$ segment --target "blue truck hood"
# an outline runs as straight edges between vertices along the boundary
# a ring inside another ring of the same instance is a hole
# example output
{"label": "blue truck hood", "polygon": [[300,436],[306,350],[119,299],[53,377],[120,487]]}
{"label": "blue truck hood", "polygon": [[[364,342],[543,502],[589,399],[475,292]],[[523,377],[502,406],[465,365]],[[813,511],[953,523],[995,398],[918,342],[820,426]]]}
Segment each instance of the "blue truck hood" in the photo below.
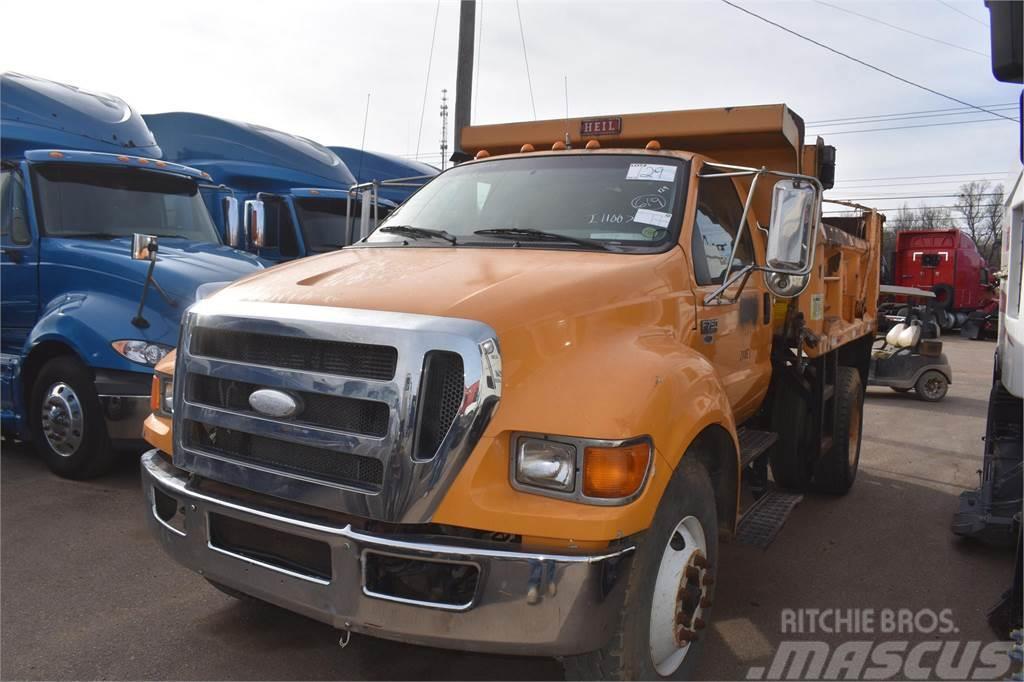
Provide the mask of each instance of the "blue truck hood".
{"label": "blue truck hood", "polygon": [[[203,283],[232,281],[263,268],[257,256],[237,251],[224,245],[161,238],[159,242],[158,260],[154,270],[154,278],[169,295],[178,300],[182,309],[192,302],[197,287]],[[145,280],[148,262],[131,260],[131,239],[126,237],[110,240],[50,239],[46,253],[51,264],[88,272],[93,279],[98,275],[104,278],[125,280],[140,286]]]}

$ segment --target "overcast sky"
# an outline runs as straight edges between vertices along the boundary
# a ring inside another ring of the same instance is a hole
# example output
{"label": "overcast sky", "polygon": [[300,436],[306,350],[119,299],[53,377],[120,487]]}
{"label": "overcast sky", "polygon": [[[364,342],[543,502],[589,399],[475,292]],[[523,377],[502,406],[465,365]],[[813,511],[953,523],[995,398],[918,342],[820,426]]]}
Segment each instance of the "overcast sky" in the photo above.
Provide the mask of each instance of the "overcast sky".
{"label": "overcast sky", "polygon": [[[297,0],[281,3],[178,0],[159,2],[48,2],[6,3],[1,15],[8,29],[0,43],[0,69],[40,76],[120,96],[140,112],[193,111],[266,125],[330,144],[360,145],[367,95],[371,97],[365,147],[438,161],[440,89],[454,93],[459,2],[440,1],[436,35],[432,33],[437,0],[336,2]],[[830,119],[947,109],[961,105],[907,85],[814,46],[716,0],[668,2],[520,0],[522,23],[537,118],[563,117],[566,104],[563,78],[568,78],[568,111],[573,116],[785,102],[837,147],[839,184],[832,197],[854,198],[951,193],[961,181],[975,177],[1003,179],[1017,159],[1018,124],[1003,120],[875,132],[835,133],[875,128],[994,118],[979,112],[876,123],[814,123]],[[765,17],[900,76],[982,107],[1016,102],[1021,88],[993,80],[988,59],[988,13],[982,1],[849,2],[844,0],[821,2],[734,0]],[[508,0],[478,1],[478,78],[475,83],[474,122],[488,123],[532,119],[533,111],[515,2]],[[955,45],[947,46],[853,15],[850,11]],[[899,199],[869,201],[881,207],[897,206]],[[894,176],[955,176],[889,180]],[[953,199],[936,198],[930,204],[951,204]]]}

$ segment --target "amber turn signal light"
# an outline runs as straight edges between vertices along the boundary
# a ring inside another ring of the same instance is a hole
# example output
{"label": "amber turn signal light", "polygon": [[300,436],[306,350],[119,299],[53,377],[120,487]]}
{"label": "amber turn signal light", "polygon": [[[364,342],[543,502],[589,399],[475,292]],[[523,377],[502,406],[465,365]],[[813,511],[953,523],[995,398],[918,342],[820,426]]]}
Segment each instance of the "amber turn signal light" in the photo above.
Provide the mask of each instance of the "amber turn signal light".
{"label": "amber turn signal light", "polygon": [[605,499],[618,499],[630,497],[638,491],[644,482],[651,457],[651,444],[645,440],[627,445],[616,447],[587,447],[584,454],[582,491],[584,496]]}
{"label": "amber turn signal light", "polygon": [[156,412],[160,410],[160,404],[161,392],[160,379],[155,373],[152,378],[150,401],[150,407],[151,411]]}

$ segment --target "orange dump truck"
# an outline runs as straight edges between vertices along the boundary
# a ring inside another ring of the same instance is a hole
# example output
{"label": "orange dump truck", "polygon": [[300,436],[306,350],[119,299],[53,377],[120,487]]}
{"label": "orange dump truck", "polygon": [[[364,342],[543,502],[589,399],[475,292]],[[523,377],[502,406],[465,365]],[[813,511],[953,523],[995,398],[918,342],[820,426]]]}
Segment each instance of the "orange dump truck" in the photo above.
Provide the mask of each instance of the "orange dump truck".
{"label": "orange dump truck", "polygon": [[436,176],[353,248],[282,265],[226,287],[187,311],[176,358],[158,366],[146,436],[155,447],[141,461],[151,528],[169,554],[228,594],[256,597],[351,632],[463,650],[557,656],[572,676],[650,679],[691,675],[712,609],[719,537],[732,537],[779,489],[847,492],[858,469],[863,393],[876,314],[881,216],[867,208],[854,217],[821,222],[821,194],[834,174],[834,149],[803,143],[803,121],[783,104],[467,127],[461,139],[472,160]]}

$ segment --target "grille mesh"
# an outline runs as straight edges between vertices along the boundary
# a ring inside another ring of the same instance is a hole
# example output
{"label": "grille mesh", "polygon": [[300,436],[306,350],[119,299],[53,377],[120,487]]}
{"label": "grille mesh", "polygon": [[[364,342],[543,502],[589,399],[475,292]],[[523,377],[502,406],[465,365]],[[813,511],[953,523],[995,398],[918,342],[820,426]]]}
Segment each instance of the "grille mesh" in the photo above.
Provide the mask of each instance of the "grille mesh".
{"label": "grille mesh", "polygon": [[397,351],[394,347],[265,334],[198,327],[192,333],[190,354],[252,364],[386,381],[394,378],[397,361]]}
{"label": "grille mesh", "polygon": [[421,393],[419,427],[416,441],[417,445],[414,455],[416,459],[429,459],[434,456],[457,415],[463,401],[464,385],[464,370],[461,355],[446,351],[429,351],[425,357]]}
{"label": "grille mesh", "polygon": [[[302,411],[290,421],[382,438],[387,432],[389,413],[388,405],[380,402],[296,391],[291,393],[301,399]],[[247,398],[252,392],[265,387],[254,384],[217,378],[205,375],[193,374],[189,376],[187,395],[190,402],[254,415]]]}
{"label": "grille mesh", "polygon": [[383,463],[377,459],[329,450],[288,442],[224,428],[205,425],[192,421],[186,421],[184,425],[189,446],[199,448],[235,460],[342,484],[363,488],[376,492],[381,490],[383,483]]}

